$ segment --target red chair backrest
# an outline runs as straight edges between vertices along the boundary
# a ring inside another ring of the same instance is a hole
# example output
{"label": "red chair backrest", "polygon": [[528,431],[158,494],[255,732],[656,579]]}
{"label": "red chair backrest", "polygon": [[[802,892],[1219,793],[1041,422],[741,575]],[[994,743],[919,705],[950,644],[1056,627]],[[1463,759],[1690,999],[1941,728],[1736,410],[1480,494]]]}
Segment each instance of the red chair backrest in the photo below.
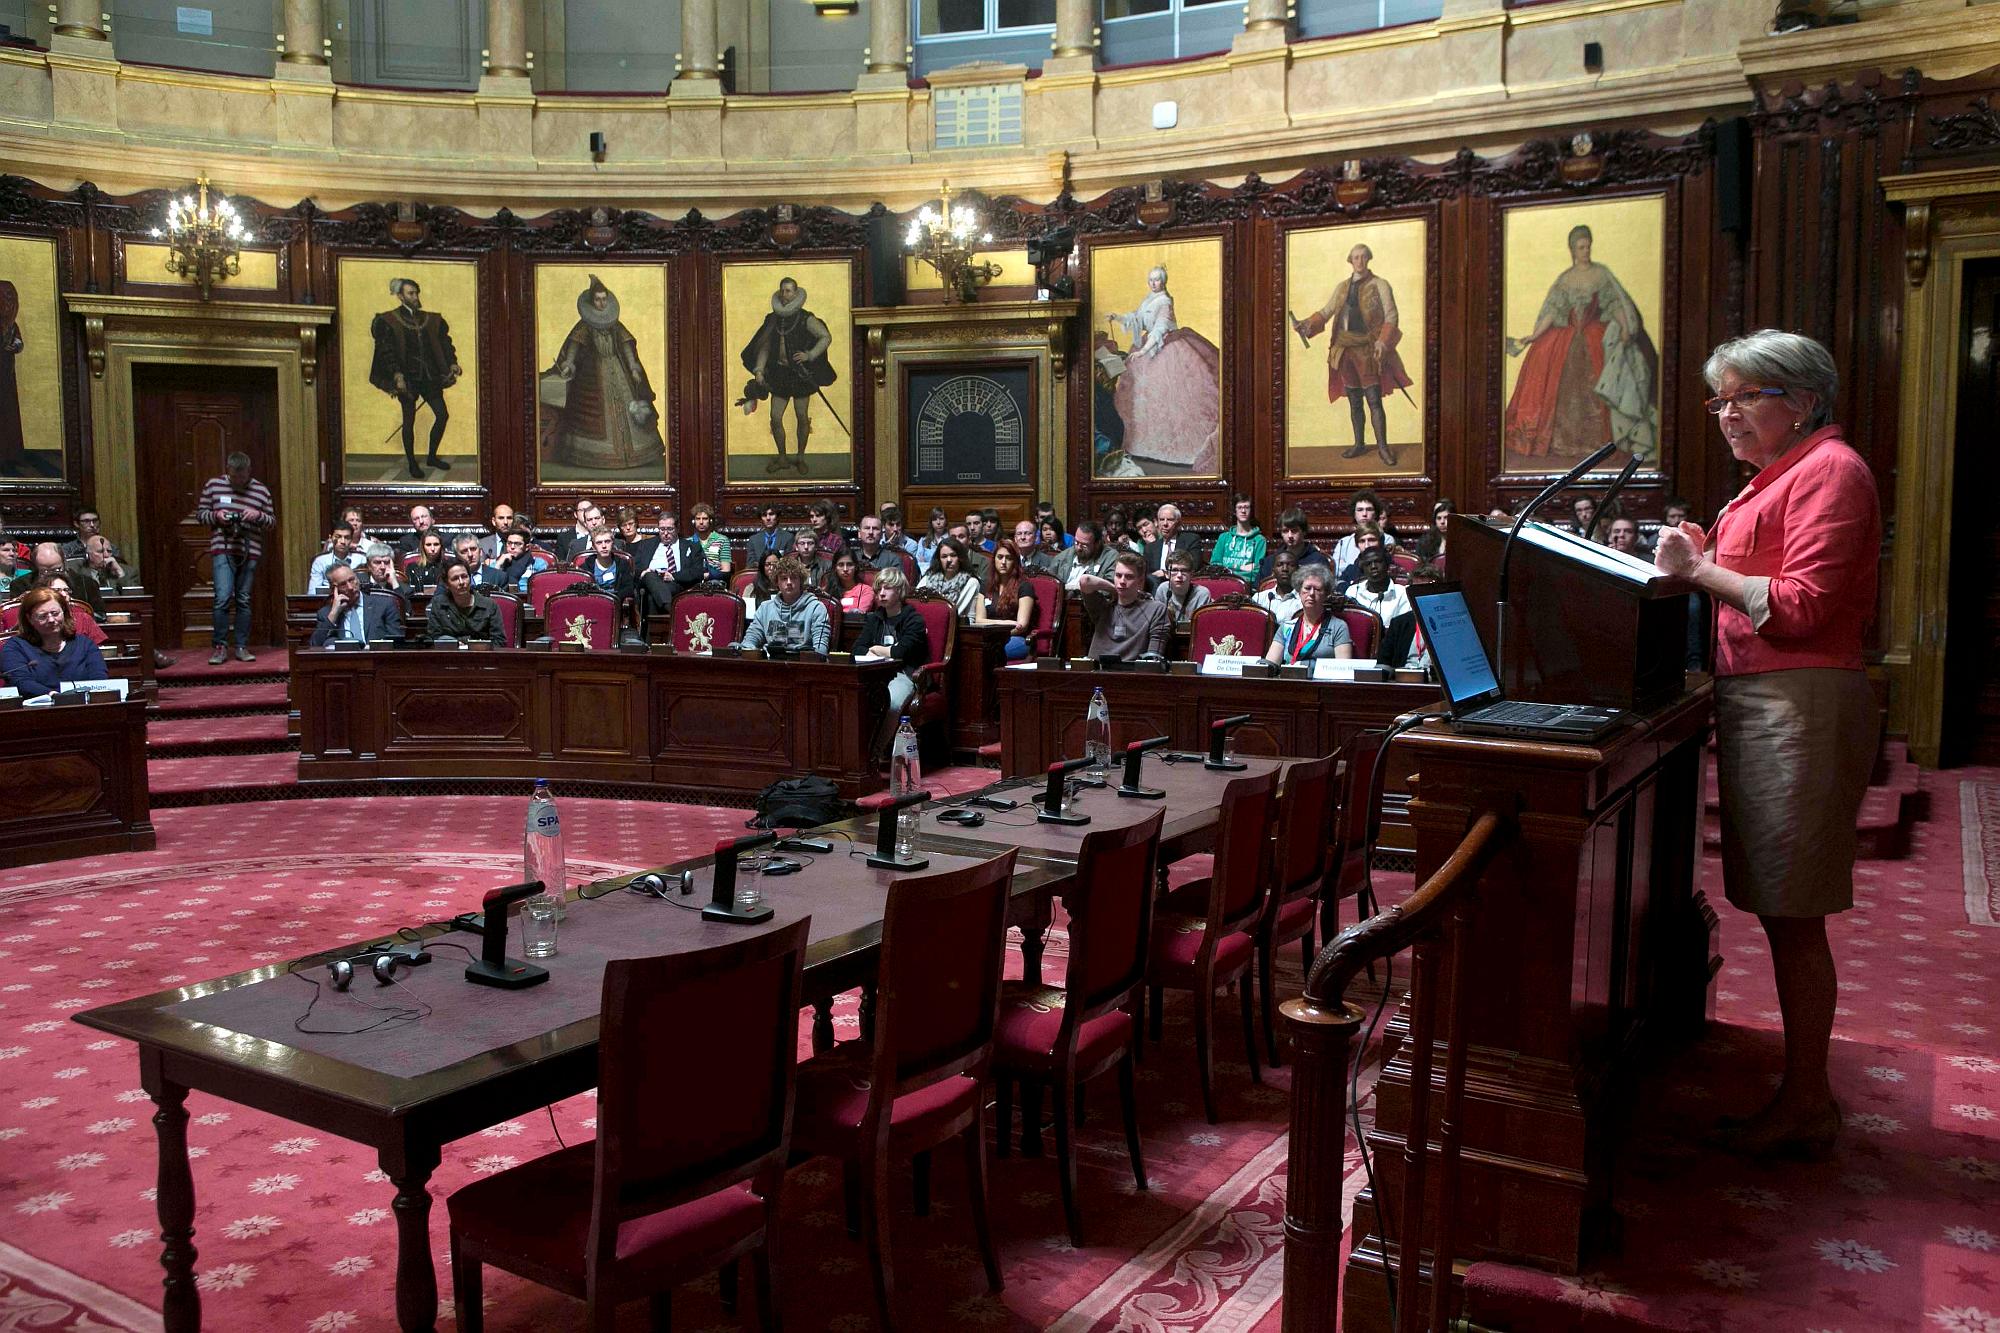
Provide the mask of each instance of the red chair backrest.
{"label": "red chair backrest", "polygon": [[544,611],[545,631],[556,644],[586,642],[593,650],[608,650],[616,646],[620,607],[615,599],[593,588],[563,591],[548,600]]}
{"label": "red chair backrest", "polygon": [[1388,548],[1388,558],[1394,570],[1406,576],[1417,568],[1420,562],[1416,554],[1400,546]]}
{"label": "red chair backrest", "polygon": [[523,611],[520,596],[505,592],[492,591],[487,593],[494,604],[502,626],[505,646],[510,647],[521,647]]}
{"label": "red chair backrest", "polygon": [[545,615],[548,600],[561,591],[590,581],[589,576],[579,571],[563,569],[550,569],[533,574],[528,578],[527,593],[531,612],[536,615]]}
{"label": "red chair backrest", "polygon": [[1369,866],[1374,839],[1379,830],[1379,815],[1375,814],[1373,797],[1375,770],[1381,759],[1384,731],[1367,729],[1353,735],[1341,753],[1347,767],[1340,783],[1340,803],[1334,819],[1329,873],[1333,876],[1332,894],[1336,900],[1357,894],[1369,882]]}
{"label": "red chair backrest", "polygon": [[1380,625],[1375,613],[1364,607],[1346,605],[1339,611],[1347,626],[1352,643],[1353,657],[1372,660],[1375,651]]}
{"label": "red chair backrest", "polygon": [[1198,663],[1213,653],[1225,655],[1257,655],[1265,651],[1275,630],[1275,619],[1268,610],[1247,601],[1239,595],[1232,595],[1227,601],[1205,605],[1196,611],[1190,621],[1189,658]]}
{"label": "red chair backrest", "polygon": [[100,646],[107,641],[109,636],[99,625],[92,611],[80,601],[70,603],[70,612],[77,634]]}
{"label": "red chair backrest", "polygon": [[1320,891],[1331,863],[1331,831],[1336,805],[1335,774],[1339,753],[1292,765],[1286,772],[1283,792],[1278,800],[1273,858],[1273,906],[1286,899]]}
{"label": "red chair backrest", "polygon": [[730,576],[729,587],[731,592],[741,598],[745,591],[755,580],[757,573],[756,568],[738,570]]}
{"label": "red chair backrest", "polygon": [[1193,584],[1206,588],[1213,598],[1244,595],[1247,590],[1245,582],[1241,578],[1231,575],[1197,575],[1191,580]]}
{"label": "red chair backrest", "polygon": [[917,561],[913,555],[906,550],[899,550],[895,552],[900,561],[910,588],[914,588],[919,576]]}
{"label": "red chair backrest", "polygon": [[1034,653],[1039,656],[1055,655],[1059,641],[1062,620],[1066,607],[1066,599],[1061,582],[1050,574],[1027,574],[1022,579],[1022,586],[1034,596],[1034,618],[1031,640]]}
{"label": "red chair backrest", "polygon": [[859,571],[858,576],[860,582],[872,587],[880,570],[873,566],[864,566]]}
{"label": "red chair backrest", "polygon": [[[605,965],[600,1014],[594,1196],[590,1230],[600,1271],[609,1271],[624,1224],[783,1166],[791,1131],[802,967],[811,918],[805,920],[699,951],[610,961]],[[661,1107],[675,1106],[673,1133],[660,1133]],[[689,1079],[703,1080],[702,1096],[685,1097]]]}
{"label": "red chair backrest", "polygon": [[839,599],[822,590],[815,590],[814,595],[820,602],[826,614],[830,628],[830,644],[833,649],[840,648],[843,611]]}
{"label": "red chair backrest", "polygon": [[0,633],[11,634],[17,630],[20,616],[20,605],[18,601],[11,601],[0,607]]}
{"label": "red chair backrest", "polygon": [[741,640],[747,621],[742,597],[720,591],[690,591],[676,596],[671,608],[668,641],[676,653],[707,654],[716,648]]}
{"label": "red chair backrest", "polygon": [[925,666],[941,668],[951,660],[954,650],[959,619],[951,603],[928,592],[913,594],[907,602],[924,617],[931,656]]}
{"label": "red chair backrest", "polygon": [[980,1074],[990,1056],[1005,954],[1005,919],[1016,853],[1013,849],[974,866],[898,878],[890,886],[882,929],[874,1018],[875,1096],[871,1101],[871,1115],[886,1109],[885,1088],[897,1097],[962,1073]]}
{"label": "red chair backrest", "polygon": [[1155,865],[1164,813],[1156,810],[1149,818],[1129,827],[1096,831],[1084,837],[1072,887],[1063,897],[1069,918],[1069,957],[1066,976],[1065,1026],[1079,1024],[1122,1005],[1144,980],[1148,956]]}
{"label": "red chair backrest", "polygon": [[1214,852],[1205,949],[1229,931],[1240,930],[1261,905],[1265,884],[1269,831],[1280,770],[1275,767],[1263,774],[1236,778],[1225,787],[1220,804]]}
{"label": "red chair backrest", "polygon": [[403,556],[400,563],[402,571],[406,574],[417,566],[422,560],[422,554],[420,550]]}
{"label": "red chair backrest", "polygon": [[560,563],[553,549],[539,544],[530,544],[527,549],[528,553],[542,560],[553,568]]}

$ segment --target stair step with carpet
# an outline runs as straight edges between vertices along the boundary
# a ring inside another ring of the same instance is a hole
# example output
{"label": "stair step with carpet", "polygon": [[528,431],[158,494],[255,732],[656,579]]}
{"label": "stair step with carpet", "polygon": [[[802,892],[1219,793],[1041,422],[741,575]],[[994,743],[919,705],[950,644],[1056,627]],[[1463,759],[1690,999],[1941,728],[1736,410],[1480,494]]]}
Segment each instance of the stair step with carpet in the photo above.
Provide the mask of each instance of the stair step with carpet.
{"label": "stair step with carpet", "polygon": [[223,716],[235,714],[266,713],[287,713],[290,707],[288,678],[247,683],[165,685],[160,689],[156,712],[158,716],[191,715]]}
{"label": "stair step with carpet", "polygon": [[178,758],[155,758],[148,762],[148,780],[154,804],[165,806],[203,802],[173,799],[236,791],[296,785],[298,757],[292,752],[239,755],[212,755]]}
{"label": "stair step with carpet", "polygon": [[195,757],[207,755],[243,755],[297,750],[297,738],[289,733],[289,718],[279,713],[259,713],[234,716],[181,715],[151,719],[147,732],[147,748],[150,759]]}
{"label": "stair step with carpet", "polygon": [[256,660],[246,663],[231,659],[220,665],[210,665],[206,650],[190,649],[177,655],[174,665],[157,670],[156,676],[164,684],[248,683],[252,681],[285,679],[289,673],[289,659],[287,653],[274,649],[262,650]]}

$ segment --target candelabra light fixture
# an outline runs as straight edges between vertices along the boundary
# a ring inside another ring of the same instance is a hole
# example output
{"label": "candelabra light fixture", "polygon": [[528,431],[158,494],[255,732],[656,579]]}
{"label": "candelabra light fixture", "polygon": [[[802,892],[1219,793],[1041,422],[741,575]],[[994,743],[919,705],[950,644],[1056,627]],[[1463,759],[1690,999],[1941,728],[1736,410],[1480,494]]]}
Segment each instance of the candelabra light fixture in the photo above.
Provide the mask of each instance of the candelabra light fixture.
{"label": "candelabra light fixture", "polygon": [[214,282],[239,273],[241,243],[248,235],[241,217],[233,204],[219,196],[211,198],[208,177],[199,176],[195,192],[170,199],[164,227],[153,227],[151,236],[166,241],[171,251],[165,265],[169,271],[192,280],[198,287],[201,301],[209,300]]}
{"label": "candelabra light fixture", "polygon": [[976,210],[968,204],[953,204],[948,182],[942,182],[938,206],[925,205],[910,225],[906,235],[906,248],[938,273],[949,303],[976,302],[978,287],[991,282],[1001,271],[997,264],[973,261],[974,243],[991,243],[991,233],[982,230]]}

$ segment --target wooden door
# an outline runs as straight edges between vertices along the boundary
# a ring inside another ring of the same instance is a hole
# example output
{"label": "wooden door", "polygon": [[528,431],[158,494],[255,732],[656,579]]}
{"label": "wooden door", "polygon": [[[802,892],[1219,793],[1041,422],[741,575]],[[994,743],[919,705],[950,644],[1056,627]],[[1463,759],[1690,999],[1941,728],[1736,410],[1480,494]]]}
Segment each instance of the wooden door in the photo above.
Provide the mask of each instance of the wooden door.
{"label": "wooden door", "polygon": [[1991,521],[1991,508],[2000,473],[1992,449],[1993,424],[2000,417],[2000,259],[1967,261],[1963,273],[1963,313],[1956,347],[1958,393],[1952,487],[1954,495],[1948,580],[1949,632],[1944,669],[1944,707],[1939,760],[1943,764],[2000,762],[2000,577],[2000,526]]}
{"label": "wooden door", "polygon": [[[275,371],[255,368],[139,365],[134,368],[142,559],[145,584],[154,594],[161,644],[207,643],[211,624],[213,585],[208,549],[210,530],[195,520],[196,504],[206,481],[225,472],[225,457],[239,451],[251,457],[253,477],[270,489],[279,514],[285,499],[279,494]],[[252,596],[252,644],[277,645],[284,643],[284,571],[280,536],[276,529],[266,535]]]}

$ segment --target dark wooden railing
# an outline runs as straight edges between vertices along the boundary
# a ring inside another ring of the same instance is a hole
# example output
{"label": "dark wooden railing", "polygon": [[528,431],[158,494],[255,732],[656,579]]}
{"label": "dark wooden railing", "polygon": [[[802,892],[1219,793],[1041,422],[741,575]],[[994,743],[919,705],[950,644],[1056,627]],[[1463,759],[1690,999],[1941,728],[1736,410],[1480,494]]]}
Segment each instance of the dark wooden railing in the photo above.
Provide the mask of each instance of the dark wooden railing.
{"label": "dark wooden railing", "polygon": [[[1395,1282],[1398,1333],[1449,1329],[1456,1179],[1459,1160],[1466,1056],[1464,975],[1466,928],[1481,872],[1515,832],[1510,819],[1490,812],[1479,816],[1449,859],[1406,900],[1340,933],[1315,958],[1302,995],[1281,1007],[1295,1053],[1287,1192],[1283,1316],[1283,1333],[1334,1333],[1339,1318],[1342,1185],[1350,1058],[1368,1012],[1344,999],[1347,986],[1370,965],[1413,946],[1415,967],[1407,1007],[1410,1017],[1411,1100],[1400,1203],[1391,1222],[1396,1237]],[[1438,1208],[1425,1233],[1426,1170],[1431,1153],[1429,1100],[1440,1021],[1445,1048],[1444,1105],[1438,1124]],[[1420,1300],[1425,1251],[1436,1257],[1427,1305]]]}

